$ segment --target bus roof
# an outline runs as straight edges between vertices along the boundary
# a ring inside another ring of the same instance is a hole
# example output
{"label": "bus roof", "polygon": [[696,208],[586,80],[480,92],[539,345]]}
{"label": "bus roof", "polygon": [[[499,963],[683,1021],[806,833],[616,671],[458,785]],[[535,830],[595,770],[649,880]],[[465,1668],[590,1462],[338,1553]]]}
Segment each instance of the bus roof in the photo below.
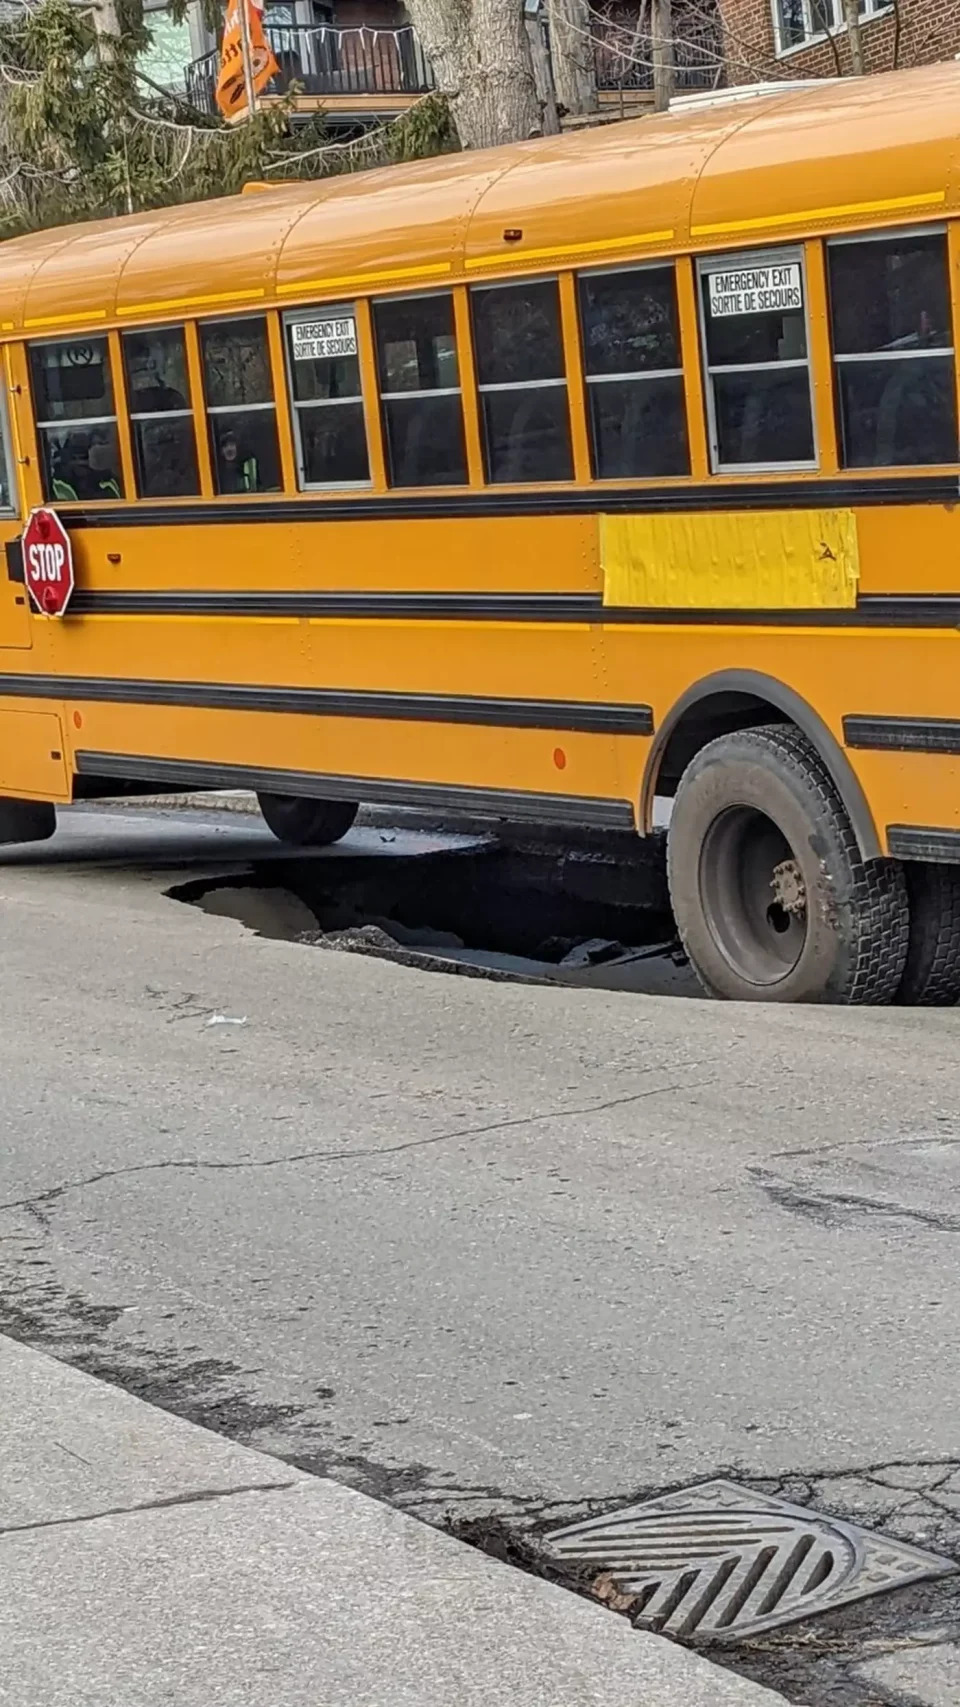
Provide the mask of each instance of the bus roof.
{"label": "bus roof", "polygon": [[460,154],[77,226],[55,228],[4,242],[0,300],[0,335],[54,336],[61,327],[129,324],[350,296],[359,290],[401,292],[464,277],[474,282],[563,265],[639,259],[686,250],[749,249],[820,231],[933,221],[955,210],[960,196],[960,63],[827,83],[735,103],[706,106],[481,152]]}

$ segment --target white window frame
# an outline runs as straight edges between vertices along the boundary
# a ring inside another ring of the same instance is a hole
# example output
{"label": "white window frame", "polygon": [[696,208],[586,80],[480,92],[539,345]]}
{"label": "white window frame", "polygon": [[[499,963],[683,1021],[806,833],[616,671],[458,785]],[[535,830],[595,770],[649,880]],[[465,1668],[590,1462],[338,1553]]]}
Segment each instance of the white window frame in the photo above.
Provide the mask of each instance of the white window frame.
{"label": "white window frame", "polygon": [[[45,490],[47,469],[45,442],[39,436],[53,430],[79,430],[83,428],[110,425],[114,427],[117,439],[120,484],[125,486],[123,475],[123,448],[116,381],[113,369],[113,354],[108,331],[97,330],[89,332],[89,338],[104,341],[106,353],[106,366],[110,376],[114,414],[100,417],[65,417],[58,420],[50,420],[34,417],[34,425],[40,449],[41,490]],[[56,346],[82,341],[84,334],[76,334],[73,339],[61,333],[29,340],[25,346],[29,377],[31,407],[35,411],[37,401],[34,387],[31,352],[34,348]],[[80,502],[89,502],[89,500],[58,499],[44,496],[44,504]],[[110,497],[97,498],[96,503],[130,502],[123,494],[120,498]],[[121,354],[121,383],[125,385]]]}
{"label": "white window frame", "polygon": [[[696,293],[711,469],[712,473],[726,475],[808,471],[817,471],[820,466],[813,374],[805,248],[802,244],[773,246],[757,250],[725,252],[698,257],[696,264]],[[805,357],[766,363],[712,365],[709,360],[707,340],[707,317],[704,311],[702,280],[704,273],[722,266],[731,270],[771,264],[797,262],[801,267],[806,353]],[[752,463],[728,463],[720,461],[714,386],[714,375],[753,371],[790,371],[800,367],[806,368],[810,403],[813,455],[812,460],[794,461],[777,460]]]}
{"label": "white window frame", "polygon": [[[682,361],[682,343],[683,339],[675,258],[668,257],[629,266],[581,269],[576,273],[577,315],[581,346],[581,371],[586,394],[587,407],[585,412],[592,470],[597,459],[588,387],[611,382],[641,382],[647,380],[679,379],[683,382],[684,370],[682,365],[673,368],[630,370],[615,373],[591,375],[587,373],[583,337],[580,280],[606,276],[616,277],[643,272],[668,271],[672,277],[676,315],[676,333]],[[689,478],[689,458],[690,428],[685,390],[683,394],[684,427],[687,435],[688,467],[686,475],[664,477],[669,479]],[[620,477],[602,476],[594,472],[591,477],[597,481]],[[647,475],[630,478],[647,479]]]}
{"label": "white window frame", "polygon": [[[812,0],[802,0],[804,35],[801,41],[794,43],[784,43],[781,26],[780,0],[770,0],[776,58],[786,58],[828,41],[831,37],[844,36],[848,32],[843,10],[843,0],[825,0],[832,6],[833,20],[829,31],[815,28],[812,15]],[[865,0],[865,9],[860,18],[861,26],[878,18],[893,14],[895,8],[890,0]]]}
{"label": "white window frame", "polygon": [[0,404],[0,438],[2,442],[2,458],[11,502],[0,506],[0,514],[4,517],[17,517],[20,513],[19,494],[17,476],[17,458],[13,441],[13,427],[11,398],[15,398],[17,392],[10,386],[6,352],[0,352],[0,374],[2,381]]}
{"label": "white window frame", "polygon": [[[332,304],[308,305],[284,311],[282,318],[282,337],[287,393],[293,431],[298,491],[331,491],[368,490],[373,486],[372,470],[366,480],[350,482],[309,482],[306,477],[299,411],[357,402],[361,404],[368,464],[370,470],[371,425],[368,401],[364,393],[362,368],[360,361],[360,328],[357,303],[353,301]],[[359,392],[355,396],[299,401],[295,397],[293,381],[293,362],[290,352],[289,326],[309,316],[328,318],[347,317],[353,319],[356,329]]]}
{"label": "white window frame", "polygon": [[[418,292],[411,291],[376,298],[371,307],[371,326],[377,390],[377,405],[380,415],[384,460],[388,491],[415,491],[423,488],[395,485],[392,478],[391,449],[385,403],[450,396],[460,397],[465,476],[463,481],[449,483],[451,490],[462,489],[469,481],[469,450],[467,442],[462,357],[456,314],[456,299],[454,286]],[[458,385],[410,390],[384,390],[381,385],[380,350],[376,322],[376,307],[423,300],[449,298],[453,319],[454,352],[456,357]]]}
{"label": "white window frame", "polygon": [[[197,418],[192,402],[192,388],[190,380],[188,345],[188,328],[186,322],[172,322],[148,326],[121,329],[120,341],[121,355],[121,371],[127,403],[128,420],[131,424],[130,441],[137,501],[153,501],[144,497],[140,490],[141,472],[136,430],[132,424],[144,421],[189,418],[192,422],[197,474],[197,493],[190,495],[200,497],[200,459]],[[187,392],[191,402],[186,408],[160,411],[137,411],[130,407],[135,395],[128,381],[126,338],[149,334],[155,331],[179,331],[182,335]],[[154,5],[153,10],[162,8]]]}

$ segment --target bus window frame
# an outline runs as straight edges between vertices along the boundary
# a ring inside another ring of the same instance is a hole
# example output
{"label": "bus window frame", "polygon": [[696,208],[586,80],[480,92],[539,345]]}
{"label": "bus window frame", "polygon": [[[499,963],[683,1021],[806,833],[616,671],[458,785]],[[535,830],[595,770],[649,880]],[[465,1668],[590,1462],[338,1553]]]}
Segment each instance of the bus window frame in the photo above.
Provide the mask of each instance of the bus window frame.
{"label": "bus window frame", "polygon": [[0,403],[0,432],[3,442],[3,465],[5,469],[10,500],[9,504],[0,504],[0,519],[15,518],[21,514],[20,495],[18,487],[19,444],[14,445],[13,436],[18,429],[11,400],[16,394],[10,369],[10,351],[8,346],[3,350],[0,362],[0,375],[2,379]]}
{"label": "bus window frame", "polygon": [[[464,493],[470,487],[472,476],[466,414],[466,391],[461,349],[461,323],[457,308],[457,285],[451,282],[416,290],[391,291],[369,297],[369,327],[377,414],[380,428],[385,490],[394,493],[438,490]],[[454,386],[387,391],[382,390],[380,348],[376,318],[376,309],[399,303],[422,301],[442,298],[450,299],[458,384]],[[464,456],[464,479],[460,481],[415,485],[399,485],[393,478],[393,453],[385,404],[396,399],[414,401],[444,396],[457,396],[460,400],[460,415]],[[470,377],[475,379],[475,351],[470,340]],[[368,429],[368,453],[371,443]]]}
{"label": "bus window frame", "polygon": [[[680,257],[669,255],[618,264],[613,262],[598,266],[577,268],[573,274],[579,343],[579,362],[591,482],[605,486],[618,481],[645,482],[659,485],[666,481],[691,481],[693,464],[683,316],[680,291],[679,270]],[[583,330],[583,315],[580,281],[585,279],[653,271],[669,272],[672,278],[676,337],[681,365],[672,369],[647,369],[600,375],[589,375],[586,370],[586,357]],[[590,388],[599,384],[662,379],[679,379],[687,447],[687,468],[682,474],[656,475],[605,476],[594,471],[598,458],[594,437]]]}
{"label": "bus window frame", "polygon": [[[285,360],[278,374],[275,348],[270,325],[276,323],[276,310],[257,304],[243,309],[197,316],[192,321],[195,331],[199,384],[199,408],[202,413],[202,428],[206,439],[213,500],[224,503],[245,502],[271,497],[275,499],[291,495],[287,483],[284,450],[284,433],[288,427],[292,435],[292,423],[285,421],[281,401],[287,399]],[[264,321],[267,364],[271,385],[271,399],[267,402],[237,405],[208,405],[203,340],[204,328],[251,320]],[[211,422],[213,415],[272,410],[275,424],[280,485],[275,489],[243,493],[224,493],[218,490],[217,460]],[[198,417],[195,421],[195,434],[199,439],[201,422]],[[167,500],[137,500],[160,503]],[[194,404],[195,418],[198,405]]]}
{"label": "bus window frame", "polygon": [[[698,255],[695,264],[695,289],[710,472],[714,475],[753,475],[761,473],[821,472],[821,454],[816,405],[818,376],[815,370],[811,324],[807,260],[805,245],[801,241],[741,251],[721,251]],[[806,354],[804,358],[769,364],[749,364],[714,367],[710,364],[707,343],[707,318],[704,312],[702,281],[704,272],[723,266],[733,269],[769,264],[773,257],[783,263],[797,262],[801,269]],[[807,369],[813,460],[724,463],[720,462],[715,398],[713,381],[715,372],[791,370],[802,366]]]}
{"label": "bus window frame", "polygon": [[[117,400],[122,403],[129,447],[132,478],[133,501],[137,503],[187,503],[200,500],[204,495],[200,451],[200,438],[198,412],[194,397],[194,380],[190,360],[190,323],[185,321],[152,321],[118,328],[118,368],[123,389]],[[134,396],[129,384],[125,338],[148,334],[156,331],[178,331],[182,333],[184,367],[190,400],[184,409],[144,412],[132,408]],[[137,446],[136,422],[165,419],[190,419],[192,425],[197,482],[197,492],[172,496],[144,495],[140,489],[140,458]]]}
{"label": "bus window frame", "polygon": [[[879,360],[891,363],[906,359],[950,358],[953,364],[956,417],[960,429],[960,328],[956,294],[953,287],[954,266],[951,233],[956,221],[930,221],[919,224],[898,225],[861,232],[853,231],[825,235],[822,244],[826,288],[827,330],[831,380],[831,397],[834,413],[839,468],[843,474],[863,476],[926,468],[949,469],[960,463],[960,442],[957,457],[953,462],[925,463],[884,463],[857,465],[845,461],[845,432],[840,382],[840,368]],[[948,309],[950,314],[951,345],[904,353],[862,352],[838,354],[834,346],[830,283],[829,252],[835,248],[929,236],[943,237]]]}
{"label": "bus window frame", "polygon": [[[37,468],[41,504],[45,506],[119,504],[142,501],[126,496],[132,468],[129,419],[127,414],[125,378],[119,334],[115,328],[96,327],[87,331],[73,332],[55,332],[22,341],[28,385],[29,409],[37,456]],[[84,336],[105,342],[114,407],[114,415],[99,417],[66,417],[60,421],[41,419],[38,414],[31,353],[36,348],[82,341]],[[93,500],[81,498],[61,499],[46,493],[48,467],[44,433],[57,428],[106,426],[112,424],[116,433],[119,469],[124,491],[118,496],[102,495]]]}
{"label": "bus window frame", "polygon": [[[306,304],[282,310],[280,317],[284,378],[294,456],[295,489],[300,492],[370,491],[374,488],[370,408],[365,385],[361,346],[362,330],[359,300],[348,299],[332,303]],[[353,319],[355,327],[359,392],[351,398],[316,399],[298,403],[294,393],[292,360],[290,356],[288,326],[297,320],[309,316],[330,318],[345,315]],[[319,408],[356,401],[361,403],[369,473],[366,480],[347,482],[310,482],[306,480],[299,414],[301,408]]]}

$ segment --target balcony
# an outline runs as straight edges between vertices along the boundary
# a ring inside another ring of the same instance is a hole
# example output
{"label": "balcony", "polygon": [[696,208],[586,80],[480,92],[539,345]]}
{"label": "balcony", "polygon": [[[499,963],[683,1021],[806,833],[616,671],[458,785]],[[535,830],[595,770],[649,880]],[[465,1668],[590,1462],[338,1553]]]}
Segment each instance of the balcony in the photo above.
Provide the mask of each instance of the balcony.
{"label": "balcony", "polygon": [[[332,116],[386,116],[397,113],[434,87],[433,73],[413,27],[381,29],[368,26],[340,29],[330,26],[267,26],[266,34],[281,69],[265,91],[267,97],[285,95],[295,87],[303,109],[322,109]],[[645,32],[597,14],[594,21],[594,51],[597,85],[602,107],[645,105],[653,88],[652,45]],[[708,18],[685,20],[674,41],[677,91],[709,90],[722,83],[723,45],[719,26]],[[193,61],[186,69],[187,93],[194,107],[215,114],[215,92],[220,60],[219,48]]]}
{"label": "balcony", "polygon": [[[434,87],[432,73],[414,30],[408,26],[393,30],[367,27],[340,29],[327,26],[268,26],[265,32],[280,69],[265,92],[267,97],[287,94],[295,84],[298,93],[311,98],[309,106],[336,109],[356,104],[359,111],[398,111]],[[202,111],[214,113],[220,54],[216,48],[187,66],[187,91],[190,101]]]}
{"label": "balcony", "polygon": [[[610,97],[642,97],[653,92],[653,47],[649,34],[643,29],[635,29],[611,18],[595,14],[593,26],[597,86],[603,105],[609,105]],[[709,14],[686,16],[681,5],[674,8],[675,30],[673,41],[676,93],[713,90],[724,83],[724,44],[719,19]]]}

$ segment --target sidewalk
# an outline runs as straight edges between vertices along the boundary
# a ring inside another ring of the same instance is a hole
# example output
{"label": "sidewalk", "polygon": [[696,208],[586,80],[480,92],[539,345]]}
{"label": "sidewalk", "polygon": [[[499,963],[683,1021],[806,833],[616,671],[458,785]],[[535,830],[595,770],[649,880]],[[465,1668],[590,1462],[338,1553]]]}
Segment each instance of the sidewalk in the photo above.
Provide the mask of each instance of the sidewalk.
{"label": "sidewalk", "polygon": [[782,1699],[564,1590],[529,1577],[346,1487],[298,1473],[279,1461],[237,1446],[8,1339],[0,1338],[0,1699],[6,1707],[414,1707],[724,1707],[783,1707]]}

